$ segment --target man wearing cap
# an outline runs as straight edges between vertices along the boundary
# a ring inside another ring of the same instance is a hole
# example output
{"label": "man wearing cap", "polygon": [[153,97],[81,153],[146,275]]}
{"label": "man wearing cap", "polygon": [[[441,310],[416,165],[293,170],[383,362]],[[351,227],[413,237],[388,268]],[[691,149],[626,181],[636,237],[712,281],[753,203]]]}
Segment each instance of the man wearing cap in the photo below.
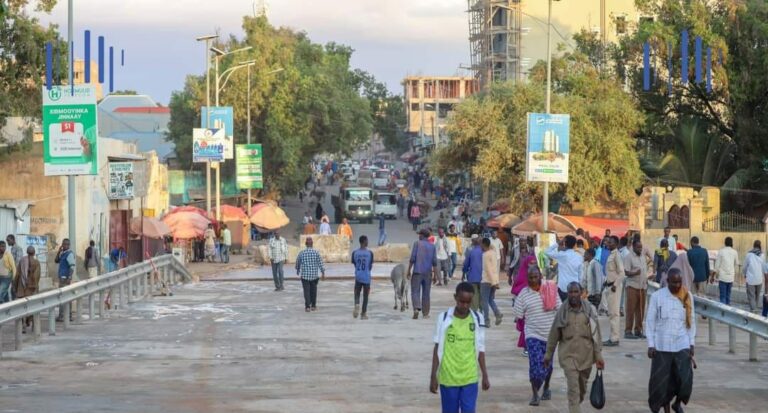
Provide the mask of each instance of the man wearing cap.
{"label": "man wearing cap", "polygon": [[419,236],[419,240],[415,242],[412,247],[408,270],[406,274],[411,283],[412,301],[414,312],[413,319],[417,319],[421,310],[424,319],[429,319],[430,301],[430,288],[433,280],[437,280],[437,267],[438,263],[435,246],[427,240],[430,235],[428,230],[423,229],[418,232]]}

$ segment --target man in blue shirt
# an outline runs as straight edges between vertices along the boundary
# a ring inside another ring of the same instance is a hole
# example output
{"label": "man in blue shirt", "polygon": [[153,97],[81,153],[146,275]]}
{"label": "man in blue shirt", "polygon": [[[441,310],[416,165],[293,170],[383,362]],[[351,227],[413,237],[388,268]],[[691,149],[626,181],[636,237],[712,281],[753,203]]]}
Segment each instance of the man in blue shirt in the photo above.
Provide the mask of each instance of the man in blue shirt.
{"label": "man in blue shirt", "polygon": [[413,319],[417,319],[421,310],[424,319],[429,319],[430,299],[430,290],[433,280],[437,281],[437,267],[438,263],[437,259],[435,246],[426,239],[430,236],[429,230],[423,229],[419,231],[419,240],[413,244],[409,264],[408,270],[406,274],[411,283],[412,300],[414,312]]}
{"label": "man in blue shirt", "polygon": [[558,244],[553,244],[546,252],[547,256],[552,259],[557,261],[558,281],[558,293],[562,302],[567,301],[568,296],[567,289],[569,284],[573,282],[580,283],[584,258],[574,250],[577,240],[573,235],[568,235]]}
{"label": "man in blue shirt", "polygon": [[482,281],[483,261],[483,251],[480,244],[480,239],[477,234],[473,234],[471,238],[472,242],[472,247],[468,254],[465,255],[465,260],[463,266],[463,272],[466,276],[466,280],[473,286],[475,292],[473,296],[471,308],[477,312],[479,309],[481,299],[480,294],[480,286]]}
{"label": "man in blue shirt", "polygon": [[362,289],[363,295],[363,302],[362,307],[361,320],[368,320],[367,313],[368,299],[370,290],[372,266],[374,259],[373,252],[367,249],[368,243],[367,236],[364,235],[359,237],[360,248],[354,251],[351,257],[355,270],[354,305],[353,317],[357,318],[360,313],[360,294]]}

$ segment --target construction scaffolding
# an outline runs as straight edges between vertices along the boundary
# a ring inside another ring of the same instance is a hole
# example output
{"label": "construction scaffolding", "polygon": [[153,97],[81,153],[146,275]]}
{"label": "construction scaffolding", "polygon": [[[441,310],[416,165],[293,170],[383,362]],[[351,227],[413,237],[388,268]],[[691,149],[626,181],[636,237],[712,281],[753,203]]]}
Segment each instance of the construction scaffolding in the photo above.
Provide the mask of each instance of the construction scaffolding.
{"label": "construction scaffolding", "polygon": [[470,42],[471,68],[479,82],[481,89],[486,89],[492,82],[518,81],[521,77],[520,57],[522,44],[521,32],[522,24],[521,0],[468,0],[469,38]]}

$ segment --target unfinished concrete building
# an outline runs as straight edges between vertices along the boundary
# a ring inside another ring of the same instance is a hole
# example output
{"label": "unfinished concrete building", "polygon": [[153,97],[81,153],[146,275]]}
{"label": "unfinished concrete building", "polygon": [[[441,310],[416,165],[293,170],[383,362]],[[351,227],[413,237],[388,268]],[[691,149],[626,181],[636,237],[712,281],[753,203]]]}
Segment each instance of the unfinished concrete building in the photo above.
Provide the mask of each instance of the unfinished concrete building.
{"label": "unfinished concrete building", "polygon": [[471,68],[480,83],[480,87],[484,89],[494,82],[516,81],[521,78],[520,56],[522,45],[521,33],[522,27],[521,0],[468,0],[469,35],[471,59]]}

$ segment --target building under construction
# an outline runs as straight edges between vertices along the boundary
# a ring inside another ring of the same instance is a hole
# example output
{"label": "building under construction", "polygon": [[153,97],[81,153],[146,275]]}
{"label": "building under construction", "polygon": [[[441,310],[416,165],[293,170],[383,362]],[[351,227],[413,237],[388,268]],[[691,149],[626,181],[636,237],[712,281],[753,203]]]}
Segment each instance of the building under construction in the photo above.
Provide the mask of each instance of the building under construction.
{"label": "building under construction", "polygon": [[480,87],[484,89],[493,82],[516,81],[520,79],[522,73],[520,64],[522,20],[521,0],[468,0],[469,35],[471,59],[471,68],[480,83]]}

